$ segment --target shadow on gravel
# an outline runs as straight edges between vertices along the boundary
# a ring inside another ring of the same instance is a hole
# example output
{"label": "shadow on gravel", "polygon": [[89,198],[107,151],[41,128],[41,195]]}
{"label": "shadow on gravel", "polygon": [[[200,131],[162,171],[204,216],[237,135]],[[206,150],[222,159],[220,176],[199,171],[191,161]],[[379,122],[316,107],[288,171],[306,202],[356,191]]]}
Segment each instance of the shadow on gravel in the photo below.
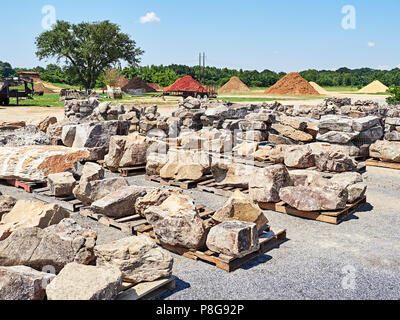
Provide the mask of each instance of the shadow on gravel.
{"label": "shadow on gravel", "polygon": [[[239,269],[248,270],[259,265],[267,262],[271,260],[272,258],[272,256],[271,256],[266,253],[265,253],[261,255],[260,255],[252,260],[241,266]],[[270,251],[274,249],[279,249],[280,246],[290,240],[291,239],[286,238],[286,239],[270,249]]]}
{"label": "shadow on gravel", "polygon": [[155,300],[163,300],[180,291],[187,289],[191,287],[189,283],[182,280],[175,276],[175,286],[176,284],[175,290],[164,293],[157,297]]}
{"label": "shadow on gravel", "polygon": [[365,203],[362,205],[355,211],[349,216],[343,219],[342,222],[347,221],[353,220],[357,220],[360,218],[357,216],[355,216],[355,214],[360,213],[365,213],[370,212],[375,208],[369,203]]}

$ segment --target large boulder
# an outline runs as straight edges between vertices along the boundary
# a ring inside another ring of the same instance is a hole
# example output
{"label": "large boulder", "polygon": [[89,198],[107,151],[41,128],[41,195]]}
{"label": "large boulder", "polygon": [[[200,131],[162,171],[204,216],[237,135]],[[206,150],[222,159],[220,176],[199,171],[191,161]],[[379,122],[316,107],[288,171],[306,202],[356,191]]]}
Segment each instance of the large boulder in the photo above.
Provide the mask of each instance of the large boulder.
{"label": "large boulder", "polygon": [[370,146],[370,156],[373,157],[378,158],[384,161],[393,162],[400,162],[400,142],[384,141],[376,141],[375,143]]}
{"label": "large boulder", "polygon": [[117,177],[115,178],[109,178],[101,180],[97,180],[86,182],[80,183],[73,191],[73,193],[77,199],[83,202],[84,204],[89,205],[98,200],[106,196],[115,191],[125,187],[129,186],[128,182],[122,177]]}
{"label": "large boulder", "polygon": [[148,190],[148,191],[146,195],[137,199],[135,203],[135,213],[141,215],[139,216],[145,217],[144,213],[146,209],[147,209],[152,206],[158,206],[170,196],[175,193],[179,194],[183,194],[181,190],[171,189],[166,189],[156,188],[158,189]]}
{"label": "large boulder", "polygon": [[290,146],[285,149],[284,162],[287,167],[294,168],[309,168],[315,166],[315,157],[313,153],[311,148],[307,145],[301,146]]}
{"label": "large boulder", "polygon": [[306,132],[294,129],[293,127],[280,124],[274,124],[270,127],[275,130],[280,134],[293,140],[298,141],[305,142],[309,142],[313,141],[314,137]]}
{"label": "large boulder", "polygon": [[281,199],[292,207],[304,211],[334,210],[344,209],[348,200],[348,191],[345,189],[335,185],[329,185],[318,187],[310,186],[306,186],[286,187],[281,189],[279,194]]}
{"label": "large boulder", "polygon": [[227,221],[211,228],[209,234],[208,234],[206,243],[208,248],[213,251],[237,258],[244,256],[259,249],[259,242],[257,228],[254,223],[239,221]]}
{"label": "large boulder", "polygon": [[120,291],[122,283],[122,275],[121,271],[115,268],[82,265],[77,263],[69,263],[64,268],[46,288],[46,292],[48,300],[114,300]]}
{"label": "large boulder", "polygon": [[221,222],[235,220],[247,222],[255,223],[259,231],[263,230],[267,226],[268,220],[261,209],[259,207],[256,202],[253,201],[248,197],[239,191],[235,191],[222,208],[217,211],[212,217],[214,221]]}
{"label": "large boulder", "polygon": [[93,253],[93,249],[95,242],[92,234],[86,234],[79,231],[69,234],[65,232],[60,232],[56,229],[45,230],[35,227],[31,228],[27,228],[19,229],[11,234],[8,238],[0,242],[0,265],[5,266],[23,265],[28,266],[40,271],[49,266],[53,267],[56,274],[61,271],[67,263],[75,261],[79,263],[88,264],[92,262],[94,257]]}
{"label": "large boulder", "polygon": [[136,284],[141,282],[154,281],[160,278],[169,277],[172,271],[173,260],[170,254],[165,250],[161,248],[150,238],[146,236],[133,236],[95,247],[95,253],[97,258],[96,263],[97,266],[114,267],[118,269],[122,272],[124,281]]}
{"label": "large boulder", "polygon": [[169,161],[160,169],[160,176],[166,179],[187,180],[196,180],[201,178],[202,176],[210,171],[210,163],[208,154],[204,152],[193,152],[189,150],[170,150],[167,156]]}
{"label": "large boulder", "polygon": [[141,187],[137,186],[128,186],[117,190],[108,194],[100,199],[92,203],[91,208],[94,212],[103,214],[109,216],[109,217],[120,218],[135,214],[135,205],[138,198],[145,196],[147,192],[150,188]]}
{"label": "large boulder", "polygon": [[20,301],[33,300],[42,300],[45,298],[46,294],[45,290],[47,285],[54,279],[55,275],[45,272],[40,272],[29,267],[23,266],[11,266],[9,267],[0,267],[0,300],[16,300]]}
{"label": "large boulder", "polygon": [[127,167],[146,163],[146,154],[148,149],[151,144],[150,140],[144,136],[138,135],[140,134],[136,132],[127,136],[114,136],[110,138],[109,152],[104,159],[106,165],[111,168]]}
{"label": "large boulder", "polygon": [[151,153],[147,155],[146,172],[147,175],[160,176],[161,170],[167,163],[168,161],[168,155],[164,153]]}
{"label": "large boulder", "polygon": [[346,172],[344,173],[336,174],[332,176],[329,180],[330,183],[334,183],[339,185],[342,187],[347,189],[348,193],[348,203],[352,203],[364,196],[367,190],[367,184],[363,180],[362,175],[356,172]]}
{"label": "large boulder", "polygon": [[50,145],[50,138],[37,127],[33,125],[28,125],[15,130],[0,130],[0,147],[17,147],[33,145]]}
{"label": "large boulder", "polygon": [[1,148],[0,157],[0,179],[18,179],[26,181],[39,181],[41,182],[46,181],[47,176],[50,174],[63,172],[72,169],[74,162],[80,159],[87,159],[91,153],[83,149],[75,149],[58,146],[27,146],[25,147],[5,147]]}
{"label": "large boulder", "polygon": [[206,231],[203,222],[198,213],[192,200],[189,196],[182,194],[173,194],[166,199],[160,206],[153,206],[147,209],[144,213],[147,220],[153,227],[157,238],[163,243],[174,246],[182,247],[190,249],[198,249],[204,245]]}
{"label": "large boulder", "polygon": [[325,152],[321,153],[315,155],[315,164],[318,169],[322,171],[339,172],[351,171],[357,167],[357,162],[352,158],[342,153],[334,151],[329,152]]}
{"label": "large boulder", "polygon": [[316,139],[319,141],[325,142],[342,144],[346,144],[350,142],[359,136],[360,132],[349,132],[333,131],[329,131],[325,133],[318,133]]}
{"label": "large boulder", "polygon": [[56,204],[51,204],[35,201],[19,200],[12,209],[11,211],[3,216],[0,223],[0,240],[3,240],[10,236],[11,233],[23,228],[32,227],[45,228],[51,225],[59,223],[63,219],[69,217],[69,212]]}
{"label": "large boulder", "polygon": [[292,186],[292,182],[288,171],[284,165],[279,164],[263,168],[257,169],[251,177],[249,185],[250,192],[250,196],[254,201],[271,203],[270,202],[280,202],[279,192],[282,187]]}
{"label": "large boulder", "polygon": [[249,182],[251,176],[255,170],[255,167],[248,165],[233,162],[229,160],[223,159],[213,158],[212,161],[211,172],[217,184],[222,185],[234,186],[248,188]]}
{"label": "large boulder", "polygon": [[59,197],[72,195],[74,189],[77,183],[72,173],[68,172],[63,172],[61,173],[57,173],[48,175],[47,184],[51,193],[55,196],[61,196]]}
{"label": "large boulder", "polygon": [[320,130],[329,131],[350,132],[354,131],[353,130],[353,124],[354,122],[353,118],[334,115],[325,115],[327,116],[322,116],[318,125]]}
{"label": "large boulder", "polygon": [[[87,148],[96,150],[91,156],[92,158],[96,157],[102,159],[108,152],[110,140],[112,136],[121,135],[127,135],[129,131],[130,123],[129,121],[120,121],[115,121],[91,122],[81,124],[64,126],[63,129],[62,136],[63,142],[66,146],[76,148]],[[92,160],[98,160],[97,158]]]}

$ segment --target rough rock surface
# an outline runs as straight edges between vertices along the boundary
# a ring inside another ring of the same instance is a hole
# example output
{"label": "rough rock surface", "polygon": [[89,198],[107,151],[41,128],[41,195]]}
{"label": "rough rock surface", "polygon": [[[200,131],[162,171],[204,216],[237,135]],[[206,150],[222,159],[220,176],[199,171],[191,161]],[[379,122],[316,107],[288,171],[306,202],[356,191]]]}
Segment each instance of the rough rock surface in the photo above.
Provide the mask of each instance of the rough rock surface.
{"label": "rough rock surface", "polygon": [[250,178],[253,173],[255,169],[253,166],[235,163],[229,160],[215,159],[213,157],[211,169],[211,172],[216,182],[220,185],[225,185],[241,187],[248,188]]}
{"label": "rough rock surface", "polygon": [[124,178],[120,177],[110,178],[102,180],[97,180],[86,182],[81,183],[73,190],[74,196],[85,204],[90,204],[102,198],[115,191],[125,187],[129,186],[128,182]]}
{"label": "rough rock surface", "polygon": [[50,266],[57,273],[67,264],[74,261],[79,263],[88,264],[93,261],[93,249],[95,242],[91,234],[83,234],[79,235],[79,231],[71,234],[60,232],[56,229],[44,230],[35,227],[33,228],[26,228],[20,229],[14,232],[6,239],[0,242],[0,265],[4,266],[25,265],[40,271]]}
{"label": "rough rock surface", "polygon": [[76,263],[68,263],[56,278],[47,286],[46,290],[47,296],[49,300],[113,300],[119,293],[122,282],[122,273],[118,270],[119,269],[95,266],[89,266]]}
{"label": "rough rock surface", "polygon": [[206,242],[207,246],[210,250],[234,257],[241,257],[246,255],[259,249],[259,244],[257,228],[255,224],[253,223],[238,221],[226,221],[216,226],[212,227],[207,237],[207,241]]}
{"label": "rough rock surface", "polygon": [[306,145],[302,146],[293,146],[285,148],[284,162],[287,167],[296,168],[309,168],[315,166],[315,157],[310,147]]}
{"label": "rough rock surface", "polygon": [[370,147],[370,156],[373,157],[378,158],[384,161],[395,162],[400,162],[400,142],[384,141],[377,141],[372,145]]}
{"label": "rough rock surface", "polygon": [[173,260],[170,254],[165,250],[159,247],[153,240],[146,236],[135,236],[118,240],[107,244],[101,245],[95,247],[95,253],[97,258],[96,263],[97,266],[114,267],[118,269],[122,272],[124,282],[137,283],[148,281],[153,281],[165,277],[170,277],[172,270]]}
{"label": "rough rock surface", "polygon": [[51,225],[59,223],[63,219],[69,217],[69,212],[66,210],[55,204],[50,204],[34,201],[19,200],[12,209],[11,211],[3,216],[0,223],[0,240],[4,240],[13,232],[20,229],[30,227],[46,228]]}
{"label": "rough rock surface", "polygon": [[50,138],[37,127],[32,125],[28,125],[15,130],[0,130],[0,146],[3,147],[7,146],[8,147],[17,147],[33,145],[50,145]]}
{"label": "rough rock surface", "polygon": [[0,267],[0,300],[16,300],[20,301],[33,300],[43,300],[46,294],[45,290],[47,285],[54,279],[55,275],[49,273],[37,271],[29,267],[23,266],[12,266],[8,267]]}
{"label": "rough rock surface", "polygon": [[54,173],[58,173],[66,171],[72,168],[75,161],[88,158],[90,154],[87,150],[67,148],[60,146],[27,146],[25,147],[7,147],[1,148],[0,157],[0,179],[18,179],[28,181],[45,181],[48,175]]}
{"label": "rough rock surface", "polygon": [[141,215],[139,216],[145,217],[144,213],[146,209],[147,209],[152,206],[158,206],[170,196],[175,193],[176,194],[182,194],[181,190],[168,189],[164,189],[158,188],[153,190],[149,190],[145,196],[141,197],[138,198],[135,203],[135,213]]}
{"label": "rough rock surface", "polygon": [[183,194],[173,194],[166,199],[160,206],[154,206],[147,209],[144,213],[147,220],[153,227],[158,239],[163,243],[175,246],[178,246],[191,249],[196,249],[204,246],[205,230],[202,219],[200,217],[196,209],[192,199],[188,196]]}
{"label": "rough rock surface", "polygon": [[357,167],[357,163],[354,159],[349,157],[344,154],[339,152],[334,151],[330,152],[322,153],[315,155],[315,164],[318,169],[322,171],[339,172],[351,171]]}
{"label": "rough rock surface", "polygon": [[254,223],[256,224],[258,230],[263,230],[267,224],[268,220],[262,211],[257,204],[248,197],[239,191],[236,191],[228,200],[222,208],[217,211],[212,217],[214,221],[221,222],[235,220]]}
{"label": "rough rock surface", "polygon": [[250,196],[254,201],[265,202],[269,203],[272,202],[280,202],[279,192],[282,187],[292,186],[292,182],[288,171],[284,165],[279,164],[263,168],[257,169],[251,177],[249,185]]}
{"label": "rough rock surface", "polygon": [[104,214],[108,216],[116,218],[120,218],[135,214],[135,208],[136,200],[141,197],[145,196],[149,188],[142,187],[136,186],[130,186],[121,188],[116,191],[110,193],[98,200],[92,203],[91,207],[94,212]]}
{"label": "rough rock surface", "polygon": [[49,188],[51,193],[55,196],[67,196],[72,195],[73,191],[74,188],[77,182],[76,181],[72,173],[68,172],[63,172],[61,173],[57,173],[48,175],[47,184]]}
{"label": "rough rock surface", "polygon": [[348,200],[348,192],[346,189],[336,186],[328,185],[330,186],[314,187],[297,186],[295,187],[285,187],[280,190],[280,198],[286,203],[299,210],[307,211],[330,210],[344,209]]}
{"label": "rough rock surface", "polygon": [[13,208],[17,201],[16,199],[10,196],[5,195],[1,195],[1,192],[0,194],[0,222],[3,215],[11,211],[12,207]]}

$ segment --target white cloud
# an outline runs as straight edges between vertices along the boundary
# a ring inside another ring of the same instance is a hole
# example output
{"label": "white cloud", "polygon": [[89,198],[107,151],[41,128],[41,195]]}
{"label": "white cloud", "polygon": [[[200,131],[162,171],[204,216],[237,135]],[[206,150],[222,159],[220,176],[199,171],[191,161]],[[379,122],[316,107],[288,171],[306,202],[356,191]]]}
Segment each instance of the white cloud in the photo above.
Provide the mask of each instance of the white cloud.
{"label": "white cloud", "polygon": [[380,70],[390,70],[391,68],[391,66],[387,65],[379,65],[378,68]]}
{"label": "white cloud", "polygon": [[157,17],[157,15],[153,12],[149,12],[144,16],[140,18],[140,23],[145,24],[145,23],[160,22],[161,20],[161,19]]}
{"label": "white cloud", "polygon": [[368,44],[368,47],[372,47],[371,48],[376,46],[376,43],[374,42],[368,42],[367,46]]}

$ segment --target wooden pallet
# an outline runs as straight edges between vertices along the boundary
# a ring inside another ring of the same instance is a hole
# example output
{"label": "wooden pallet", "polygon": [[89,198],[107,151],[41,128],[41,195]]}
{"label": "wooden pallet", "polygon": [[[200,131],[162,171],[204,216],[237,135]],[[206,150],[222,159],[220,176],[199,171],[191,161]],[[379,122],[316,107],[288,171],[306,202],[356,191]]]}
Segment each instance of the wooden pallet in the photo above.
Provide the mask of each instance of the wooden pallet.
{"label": "wooden pallet", "polygon": [[28,193],[33,193],[34,190],[42,188],[47,184],[43,182],[29,182],[21,181],[14,179],[8,179],[6,180],[5,180],[8,184],[17,188],[21,188],[22,189]]}
{"label": "wooden pallet", "polygon": [[121,176],[124,177],[136,176],[141,175],[145,175],[146,171],[146,165],[138,165],[138,166],[119,168],[117,169]]}
{"label": "wooden pallet", "polygon": [[156,182],[165,185],[174,187],[178,187],[185,190],[194,188],[200,183],[208,179],[210,179],[211,175],[207,175],[202,177],[199,179],[195,180],[191,180],[177,181],[173,179],[164,179],[159,176],[154,176],[146,175],[145,179],[148,181]]}
{"label": "wooden pallet", "polygon": [[61,197],[57,197],[51,194],[49,188],[45,187],[46,188],[42,188],[34,190],[33,193],[34,198],[48,203],[55,204],[56,204],[65,209],[74,212],[78,211],[82,206],[83,208],[83,203],[72,195],[70,196]]}
{"label": "wooden pallet", "polygon": [[106,165],[104,161],[105,160],[99,160],[98,163],[100,165],[105,169],[110,171],[114,173],[118,173],[123,177],[127,177],[140,175],[144,175],[146,172],[146,164],[142,164],[129,167],[111,168]]}
{"label": "wooden pallet", "polygon": [[[153,230],[152,226],[148,223],[146,219],[137,214],[121,218],[112,218],[107,216],[103,214],[99,214],[94,212],[88,207],[84,207],[80,209],[80,215],[84,217],[92,219],[108,227],[112,227],[118,229],[123,232],[135,235],[139,232],[149,232]],[[213,210],[206,210],[204,204],[196,207],[200,215],[203,219],[210,218],[210,216],[216,212]]]}
{"label": "wooden pallet", "polygon": [[241,258],[236,258],[219,253],[209,250],[191,250],[162,243],[159,241],[153,232],[149,232],[137,233],[149,236],[165,249],[172,252],[194,260],[212,264],[219,268],[228,272],[231,272],[239,268],[248,262],[252,260],[283,243],[286,239],[286,229],[269,229],[269,228],[260,234],[259,239],[260,245],[260,249]]}
{"label": "wooden pallet", "polygon": [[230,197],[234,192],[238,190],[244,193],[244,194],[248,194],[249,193],[249,189],[248,188],[229,186],[219,185],[212,176],[206,180],[198,183],[196,189],[203,192],[213,193],[213,194],[225,197]]}
{"label": "wooden pallet", "polygon": [[134,285],[125,282],[121,285],[124,287],[115,300],[151,300],[156,298],[160,295],[166,292],[171,291],[175,289],[175,277],[171,276],[170,278],[157,280],[156,281],[140,283],[136,285]]}
{"label": "wooden pallet", "polygon": [[371,159],[366,160],[366,166],[371,166],[385,168],[391,169],[400,170],[400,163],[388,162],[382,161],[371,158]]}
{"label": "wooden pallet", "polygon": [[267,203],[259,202],[260,208],[264,210],[269,210],[281,213],[309,219],[323,222],[337,225],[345,219],[356,211],[362,204],[366,203],[366,197],[364,197],[351,204],[347,204],[346,208],[342,210],[334,211],[315,211],[311,212],[298,210],[290,206],[283,202],[277,203]]}

